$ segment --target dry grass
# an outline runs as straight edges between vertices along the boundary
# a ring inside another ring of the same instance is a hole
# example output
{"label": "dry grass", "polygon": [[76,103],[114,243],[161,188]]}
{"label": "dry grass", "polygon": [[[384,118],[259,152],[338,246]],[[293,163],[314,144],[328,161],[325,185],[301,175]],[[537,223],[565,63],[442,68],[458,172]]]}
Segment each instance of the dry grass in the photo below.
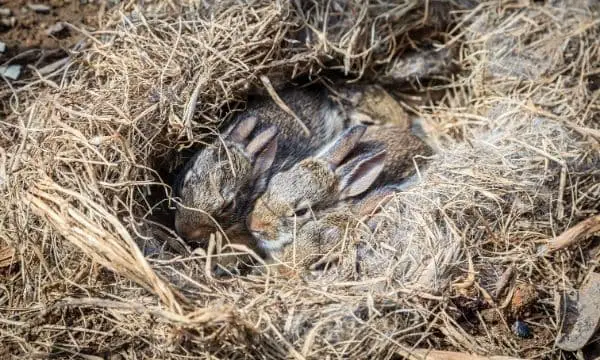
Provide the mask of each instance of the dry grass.
{"label": "dry grass", "polygon": [[[552,345],[560,326],[552,298],[577,287],[598,261],[597,239],[592,236],[566,249],[540,256],[538,247],[580,221],[595,215],[600,207],[600,116],[597,59],[600,55],[598,14],[585,8],[511,4],[499,8],[495,0],[452,15],[453,28],[440,24],[450,5],[412,1],[369,3],[333,0],[328,8],[320,2],[304,2],[301,10],[291,1],[224,4],[211,12],[197,2],[181,5],[167,2],[143,12],[128,5],[107,17],[105,30],[85,35],[86,41],[68,60],[33,80],[0,88],[5,118],[0,121],[0,239],[15,251],[16,261],[3,261],[0,312],[1,344],[9,354],[69,357],[115,355],[150,358],[184,358],[190,356],[218,358],[313,358],[334,357],[389,358],[419,349],[433,348],[491,355],[568,358]],[[394,69],[394,57],[433,39],[455,48],[462,72],[425,83],[414,82],[400,89],[406,109],[423,117],[440,149],[418,183],[400,195],[382,214],[382,228],[362,239],[375,250],[361,280],[345,278],[345,270],[325,278],[285,280],[267,274],[217,279],[207,271],[206,252],[194,252],[171,238],[168,228],[161,227],[169,197],[168,176],[181,161],[179,151],[204,142],[265,74],[276,87],[294,78],[342,72],[350,79],[373,79]],[[533,283],[539,296],[532,309],[521,315],[531,326],[536,337],[524,340],[510,334],[511,296],[518,284]],[[483,320],[483,309],[498,306],[504,317],[495,324]],[[160,257],[146,255],[138,245],[144,242],[165,248]],[[509,267],[513,278],[496,297],[496,285]],[[313,31],[307,41],[303,35],[307,28]]]}

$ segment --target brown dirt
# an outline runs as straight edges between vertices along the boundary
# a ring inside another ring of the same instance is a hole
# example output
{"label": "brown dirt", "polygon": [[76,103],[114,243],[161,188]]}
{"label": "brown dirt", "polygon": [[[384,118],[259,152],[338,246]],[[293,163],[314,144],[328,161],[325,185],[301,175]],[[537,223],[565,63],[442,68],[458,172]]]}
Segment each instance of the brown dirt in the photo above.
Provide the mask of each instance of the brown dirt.
{"label": "brown dirt", "polygon": [[[106,9],[112,5],[115,1],[107,1],[55,0],[34,2],[23,0],[9,0],[0,2],[0,8],[7,9],[11,12],[10,16],[4,16],[0,15],[0,19],[8,21],[14,17],[14,26],[8,26],[0,24],[0,37],[8,49],[0,57],[4,62],[15,56],[31,50],[46,50],[65,49],[73,45],[83,37],[78,30],[70,29],[68,25],[59,33],[52,35],[47,34],[47,29],[61,22],[69,24],[76,28],[92,31],[98,27],[100,20]],[[39,13],[32,10],[28,7],[29,3],[43,4],[51,7],[50,13]],[[15,62],[19,63],[29,63],[35,55],[25,56],[23,60]]]}

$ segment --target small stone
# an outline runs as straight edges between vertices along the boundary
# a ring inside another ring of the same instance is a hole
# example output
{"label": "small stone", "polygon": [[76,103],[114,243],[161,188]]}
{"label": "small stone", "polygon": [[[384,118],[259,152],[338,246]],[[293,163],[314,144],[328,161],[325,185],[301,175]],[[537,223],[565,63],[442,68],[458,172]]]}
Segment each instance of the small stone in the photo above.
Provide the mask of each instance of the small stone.
{"label": "small stone", "polygon": [[514,334],[521,338],[531,338],[532,334],[530,328],[525,322],[518,320],[513,323],[513,324],[511,328]]}
{"label": "small stone", "polygon": [[520,284],[516,286],[516,287],[510,302],[510,308],[513,315],[516,316],[525,312],[531,308],[537,301],[539,297],[539,295],[536,289],[533,285],[529,284]]}
{"label": "small stone", "polygon": [[38,13],[46,14],[50,13],[51,9],[51,7],[47,5],[41,4],[34,4],[30,3],[26,6],[28,6],[28,8]]}
{"label": "small stone", "polygon": [[4,43],[0,41],[0,53],[1,53],[5,52],[6,48],[6,47],[5,43]]}
{"label": "small stone", "polygon": [[566,311],[560,333],[556,342],[556,346],[561,349],[567,351],[577,351],[581,349],[589,342],[600,327],[600,314],[598,310],[600,307],[600,274],[596,273],[591,273],[587,282],[582,285],[578,292],[578,296],[573,299],[567,298],[564,304]]}
{"label": "small stone", "polygon": [[8,66],[0,66],[0,75],[1,75],[12,80],[16,80],[19,78],[21,71],[21,65],[10,65]]}
{"label": "small stone", "polygon": [[8,8],[0,7],[0,16],[7,17],[11,15],[12,13],[10,9]]}
{"label": "small stone", "polygon": [[481,315],[483,320],[488,324],[495,324],[499,323],[502,319],[502,316],[500,312],[496,309],[491,308],[489,309],[485,309],[480,312]]}
{"label": "small stone", "polygon": [[159,248],[150,247],[146,247],[143,249],[143,253],[145,257],[148,257],[153,255],[161,253]]}
{"label": "small stone", "polygon": [[66,30],[66,28],[65,24],[61,22],[58,22],[53,25],[47,28],[46,31],[45,31],[48,36],[55,35],[65,30]]}
{"label": "small stone", "polygon": [[11,17],[9,18],[1,18],[0,21],[0,26],[9,27],[14,27],[16,23],[16,19],[15,17]]}

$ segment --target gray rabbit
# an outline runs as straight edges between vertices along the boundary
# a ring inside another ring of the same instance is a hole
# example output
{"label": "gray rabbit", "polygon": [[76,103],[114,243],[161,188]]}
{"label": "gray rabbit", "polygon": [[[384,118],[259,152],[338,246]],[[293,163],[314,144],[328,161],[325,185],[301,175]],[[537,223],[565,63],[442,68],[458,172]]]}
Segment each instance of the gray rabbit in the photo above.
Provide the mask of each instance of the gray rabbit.
{"label": "gray rabbit", "polygon": [[355,125],[343,132],[327,147],[315,156],[302,160],[288,170],[276,174],[271,180],[266,190],[256,201],[248,219],[248,228],[258,240],[258,246],[266,252],[276,252],[293,242],[300,228],[308,222],[317,218],[321,211],[338,206],[351,199],[366,194],[369,189],[378,188],[386,184],[401,182],[415,173],[415,162],[423,157],[433,154],[433,150],[410,130],[405,127],[391,126],[373,126]]}
{"label": "gray rabbit", "polygon": [[179,199],[175,215],[175,229],[187,241],[204,240],[213,232],[219,229],[224,230],[239,223],[243,224],[250,205],[266,186],[272,174],[286,170],[300,160],[312,154],[349,126],[349,118],[338,104],[332,101],[326,88],[288,88],[279,93],[280,98],[300,119],[295,118],[268,97],[250,103],[247,109],[233,121],[233,125],[225,134],[224,138],[218,138],[209,146],[199,151],[186,165],[179,175],[175,185],[175,194]]}
{"label": "gray rabbit", "polygon": [[311,219],[297,231],[295,241],[288,246],[283,247],[280,251],[271,251],[272,262],[276,265],[276,269],[281,275],[290,277],[301,276],[309,271],[324,267],[336,262],[340,256],[346,256],[357,247],[356,230],[371,230],[371,226],[377,226],[376,220],[372,216],[376,213],[394,197],[394,193],[401,190],[401,186],[395,185],[386,185],[371,189],[362,196],[345,201],[337,206],[321,211],[315,219]]}

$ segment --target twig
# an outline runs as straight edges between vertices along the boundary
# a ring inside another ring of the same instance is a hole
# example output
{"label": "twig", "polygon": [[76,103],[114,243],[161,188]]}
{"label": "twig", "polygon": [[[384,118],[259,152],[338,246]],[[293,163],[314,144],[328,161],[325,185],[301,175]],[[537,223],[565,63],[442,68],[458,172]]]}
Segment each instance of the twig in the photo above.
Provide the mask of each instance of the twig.
{"label": "twig", "polygon": [[547,251],[551,252],[562,249],[577,243],[582,240],[587,236],[600,231],[600,215],[597,215],[580,222],[574,226],[567,230],[557,237],[547,243]]}
{"label": "twig", "polygon": [[310,131],[302,121],[285,103],[279,96],[273,87],[269,79],[264,75],[260,75],[260,79],[264,86],[275,103],[284,111],[294,118],[296,122],[300,125],[304,132],[307,137],[311,135]]}

